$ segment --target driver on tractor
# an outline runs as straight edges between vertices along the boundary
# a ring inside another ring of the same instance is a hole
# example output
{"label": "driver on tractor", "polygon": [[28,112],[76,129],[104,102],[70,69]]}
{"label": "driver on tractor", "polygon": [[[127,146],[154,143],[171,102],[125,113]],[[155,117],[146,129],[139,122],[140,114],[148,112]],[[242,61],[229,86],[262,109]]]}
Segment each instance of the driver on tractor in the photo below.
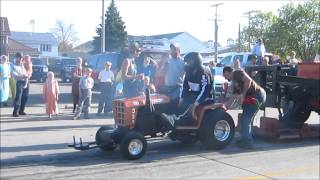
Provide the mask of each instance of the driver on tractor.
{"label": "driver on tractor", "polygon": [[185,55],[184,60],[185,66],[184,66],[186,74],[183,83],[183,87],[181,96],[176,114],[168,115],[164,113],[161,114],[162,118],[169,122],[172,127],[173,128],[180,125],[191,125],[192,119],[194,118],[195,110],[199,104],[204,102],[213,103],[212,87],[213,79],[210,72],[208,72],[203,68],[202,63],[202,58],[200,54],[196,52],[192,52]]}

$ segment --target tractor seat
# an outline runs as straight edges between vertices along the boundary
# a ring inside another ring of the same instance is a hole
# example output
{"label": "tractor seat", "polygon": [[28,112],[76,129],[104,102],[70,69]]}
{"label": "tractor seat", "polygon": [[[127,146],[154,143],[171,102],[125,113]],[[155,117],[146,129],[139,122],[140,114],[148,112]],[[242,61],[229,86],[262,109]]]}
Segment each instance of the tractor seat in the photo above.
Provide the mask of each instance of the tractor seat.
{"label": "tractor seat", "polygon": [[211,105],[215,102],[210,101],[206,101],[202,103],[196,108],[195,113],[196,118],[193,118],[192,120],[192,124],[193,126],[192,127],[196,126],[197,128],[200,127],[201,120],[203,119],[204,114],[206,110],[211,109],[210,107],[209,109],[209,105]]}

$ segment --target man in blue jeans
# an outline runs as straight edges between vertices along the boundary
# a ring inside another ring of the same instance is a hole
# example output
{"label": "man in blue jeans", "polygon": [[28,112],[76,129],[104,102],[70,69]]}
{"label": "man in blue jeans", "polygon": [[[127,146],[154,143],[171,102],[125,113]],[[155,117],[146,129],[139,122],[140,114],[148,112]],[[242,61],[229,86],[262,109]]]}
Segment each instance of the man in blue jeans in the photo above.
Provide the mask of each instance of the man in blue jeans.
{"label": "man in blue jeans", "polygon": [[24,113],[25,105],[26,103],[28,98],[29,92],[29,85],[25,88],[26,82],[27,84],[26,78],[28,77],[26,73],[26,71],[22,63],[22,54],[19,52],[17,52],[15,56],[15,63],[12,67],[12,74],[16,81],[16,94],[13,105],[14,105],[13,116],[14,117],[19,117],[19,115],[26,115],[25,111]]}
{"label": "man in blue jeans", "polygon": [[111,114],[112,110],[112,93],[114,78],[114,74],[111,70],[112,63],[109,61],[107,61],[105,65],[105,69],[101,71],[100,72],[98,78],[100,82],[100,94],[98,110],[97,114],[98,116],[101,115],[102,110],[104,110],[104,115],[106,115]]}
{"label": "man in blue jeans", "polygon": [[184,63],[183,59],[181,57],[180,46],[176,43],[172,43],[174,44],[170,44],[170,53],[171,57],[165,65],[165,70],[166,70],[165,74],[165,78],[164,87],[160,88],[159,91],[161,94],[165,94],[171,98],[171,105],[172,113],[178,105],[180,100],[180,96],[181,96],[184,77],[185,74]]}

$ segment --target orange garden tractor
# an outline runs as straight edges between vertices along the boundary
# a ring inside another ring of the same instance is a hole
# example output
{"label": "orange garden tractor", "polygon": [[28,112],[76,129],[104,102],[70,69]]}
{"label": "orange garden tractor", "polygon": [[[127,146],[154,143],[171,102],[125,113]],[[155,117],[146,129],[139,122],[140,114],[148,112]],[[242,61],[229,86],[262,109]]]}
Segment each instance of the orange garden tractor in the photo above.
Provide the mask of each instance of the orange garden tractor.
{"label": "orange garden tractor", "polygon": [[221,108],[211,109],[205,104],[200,104],[196,111],[196,117],[189,126],[178,126],[173,129],[169,127],[169,123],[161,118],[161,113],[168,112],[170,103],[170,98],[164,95],[156,94],[150,95],[148,88],[146,91],[146,95],[132,98],[117,99],[113,101],[113,114],[115,122],[115,127],[103,126],[96,132],[95,142],[83,143],[80,137],[80,142],[76,143],[74,137],[74,143],[69,146],[79,150],[85,150],[95,148],[99,148],[105,151],[110,151],[115,150],[119,145],[122,155],[128,159],[132,160],[141,158],[145,153],[147,149],[147,140],[156,137],[163,137],[167,136],[171,139],[190,144],[195,143],[199,140],[207,149],[221,149],[227,146],[233,139],[235,132],[235,127],[234,122],[231,116]]}

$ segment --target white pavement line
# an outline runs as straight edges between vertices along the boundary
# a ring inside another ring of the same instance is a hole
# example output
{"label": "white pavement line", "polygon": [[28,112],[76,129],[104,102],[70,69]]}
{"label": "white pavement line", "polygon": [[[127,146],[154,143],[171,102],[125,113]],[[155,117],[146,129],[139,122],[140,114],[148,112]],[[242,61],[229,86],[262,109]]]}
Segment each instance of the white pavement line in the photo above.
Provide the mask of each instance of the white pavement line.
{"label": "white pavement line", "polygon": [[213,158],[206,157],[202,155],[196,155],[202,158],[206,159],[210,161],[212,161],[222,164],[232,167],[248,172],[255,174],[260,177],[264,177],[270,179],[277,180],[273,178],[259,173],[257,172],[252,171],[248,169],[247,169],[237,166],[227,163],[223,162]]}

